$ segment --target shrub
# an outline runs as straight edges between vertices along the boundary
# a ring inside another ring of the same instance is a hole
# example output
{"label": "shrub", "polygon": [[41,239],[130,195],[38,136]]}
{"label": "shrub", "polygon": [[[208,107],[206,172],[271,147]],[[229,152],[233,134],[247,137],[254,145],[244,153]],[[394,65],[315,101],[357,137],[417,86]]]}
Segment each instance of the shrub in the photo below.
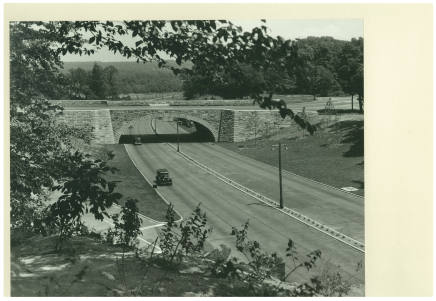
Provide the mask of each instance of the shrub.
{"label": "shrub", "polygon": [[160,234],[160,238],[159,245],[162,251],[161,258],[169,265],[173,264],[175,259],[180,263],[184,256],[192,256],[197,254],[203,250],[205,242],[209,234],[213,230],[207,226],[207,219],[206,214],[202,212],[199,204],[195,209],[191,216],[186,220],[180,223],[178,227],[176,227],[175,220],[175,212],[171,203],[167,208],[166,219],[167,223]]}

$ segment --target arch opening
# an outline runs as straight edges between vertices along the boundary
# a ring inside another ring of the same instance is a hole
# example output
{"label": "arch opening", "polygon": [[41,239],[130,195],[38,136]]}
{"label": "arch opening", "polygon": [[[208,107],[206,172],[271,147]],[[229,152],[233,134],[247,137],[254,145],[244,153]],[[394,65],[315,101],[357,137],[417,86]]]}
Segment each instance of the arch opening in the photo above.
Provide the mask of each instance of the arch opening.
{"label": "arch opening", "polygon": [[[215,142],[216,140],[214,133],[205,125],[200,121],[191,119],[183,116],[184,117],[175,117],[172,119],[144,118],[130,122],[126,127],[125,125],[120,134],[118,143],[123,144],[131,144],[140,141],[142,143],[176,143],[177,141],[185,143],[211,142]],[[178,134],[177,131],[177,122],[178,124]]]}

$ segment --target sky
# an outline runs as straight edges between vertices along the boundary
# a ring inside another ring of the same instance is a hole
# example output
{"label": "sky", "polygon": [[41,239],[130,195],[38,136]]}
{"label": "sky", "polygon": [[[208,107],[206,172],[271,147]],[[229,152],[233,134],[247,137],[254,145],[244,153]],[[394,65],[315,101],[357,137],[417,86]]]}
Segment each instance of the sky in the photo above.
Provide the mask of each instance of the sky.
{"label": "sky", "polygon": [[[281,36],[286,39],[305,38],[309,36],[330,36],[336,39],[345,40],[349,40],[352,38],[363,37],[363,20],[357,19],[296,19],[292,20],[267,20],[266,24],[269,29],[269,34],[273,36]],[[135,59],[128,60],[120,55],[114,55],[113,53],[106,50],[101,50],[92,56],[81,56],[70,54],[63,57],[63,61],[79,61],[83,62],[88,61],[100,61],[104,62],[127,61],[135,61]],[[239,25],[245,30],[251,30],[253,27],[262,25],[260,21],[238,20],[231,20],[234,24]]]}

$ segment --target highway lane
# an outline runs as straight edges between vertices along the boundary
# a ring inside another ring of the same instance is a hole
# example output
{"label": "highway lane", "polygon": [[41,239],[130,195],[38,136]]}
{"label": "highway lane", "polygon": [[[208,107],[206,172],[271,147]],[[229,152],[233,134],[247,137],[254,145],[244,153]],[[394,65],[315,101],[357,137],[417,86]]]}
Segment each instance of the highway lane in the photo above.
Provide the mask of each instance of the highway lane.
{"label": "highway lane", "polygon": [[[174,185],[169,187],[158,187],[159,191],[163,194],[166,199],[174,204],[176,209],[184,216],[188,216],[199,203],[207,214],[209,223],[213,226],[213,233],[208,241],[216,247],[223,243],[229,246],[234,246],[234,237],[230,236],[231,226],[241,226],[245,221],[250,220],[249,235],[251,239],[258,240],[267,251],[277,252],[283,256],[289,237],[296,241],[300,255],[319,248],[323,253],[322,260],[311,273],[320,273],[326,265],[340,265],[342,270],[347,276],[362,284],[364,277],[363,270],[356,272],[356,265],[364,260],[364,254],[341,243],[301,223],[224,183],[215,177],[193,165],[165,144],[145,144],[140,146],[126,145],[128,153],[140,171],[149,179],[153,179],[157,168],[167,168],[174,179]],[[298,276],[308,278],[310,274],[300,271]]]}
{"label": "highway lane", "polygon": [[[321,185],[317,183],[290,173],[283,173],[283,191],[284,205],[310,217],[343,233],[359,241],[364,242],[364,198],[341,191],[332,187]],[[279,201],[279,185],[278,168],[236,153],[211,143],[184,143],[179,146],[183,152],[227,177],[274,200]],[[292,141],[287,146],[292,148]]]}
{"label": "highway lane", "polygon": [[[359,241],[364,243],[364,201],[362,197],[345,192],[330,186],[324,185],[290,173],[282,173],[284,206],[293,209]],[[233,152],[213,143],[181,143],[180,149],[185,153],[225,176],[274,200],[279,201],[279,189],[278,168]],[[158,121],[158,133],[168,134],[177,132],[173,123]],[[149,122],[135,123],[135,132],[153,133]],[[184,133],[183,128],[179,128],[180,133]],[[286,150],[282,155],[286,157]],[[288,148],[292,148],[291,142]]]}

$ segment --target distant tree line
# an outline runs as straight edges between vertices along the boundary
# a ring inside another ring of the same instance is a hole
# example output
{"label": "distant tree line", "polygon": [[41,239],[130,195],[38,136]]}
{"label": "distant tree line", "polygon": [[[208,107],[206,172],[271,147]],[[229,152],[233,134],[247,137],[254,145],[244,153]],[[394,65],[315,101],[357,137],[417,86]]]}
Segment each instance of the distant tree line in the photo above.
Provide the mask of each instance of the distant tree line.
{"label": "distant tree line", "polygon": [[69,63],[69,68],[65,71],[65,75],[69,88],[68,92],[61,96],[61,98],[76,99],[119,99],[120,95],[132,93],[157,93],[181,91],[182,85],[181,79],[173,74],[171,70],[161,69],[151,64],[138,64],[135,62],[116,62],[112,63],[94,63],[90,70],[90,63]]}
{"label": "distant tree line", "polygon": [[117,99],[119,94],[116,80],[118,71],[115,67],[111,66],[104,68],[95,63],[91,71],[87,71],[81,68],[73,69],[69,70],[69,73],[66,78],[69,79],[69,93],[68,97],[72,99]]}
{"label": "distant tree line", "polygon": [[331,37],[309,37],[304,39],[282,41],[278,46],[269,50],[269,63],[261,68],[246,63],[242,61],[224,69],[211,72],[193,65],[191,72],[187,72],[183,75],[184,79],[183,86],[184,96],[189,99],[208,94],[216,95],[226,98],[238,98],[260,94],[264,91],[273,92],[277,94],[309,94],[317,96],[357,95],[360,107],[363,111],[363,38],[353,39],[349,41],[337,40]]}

